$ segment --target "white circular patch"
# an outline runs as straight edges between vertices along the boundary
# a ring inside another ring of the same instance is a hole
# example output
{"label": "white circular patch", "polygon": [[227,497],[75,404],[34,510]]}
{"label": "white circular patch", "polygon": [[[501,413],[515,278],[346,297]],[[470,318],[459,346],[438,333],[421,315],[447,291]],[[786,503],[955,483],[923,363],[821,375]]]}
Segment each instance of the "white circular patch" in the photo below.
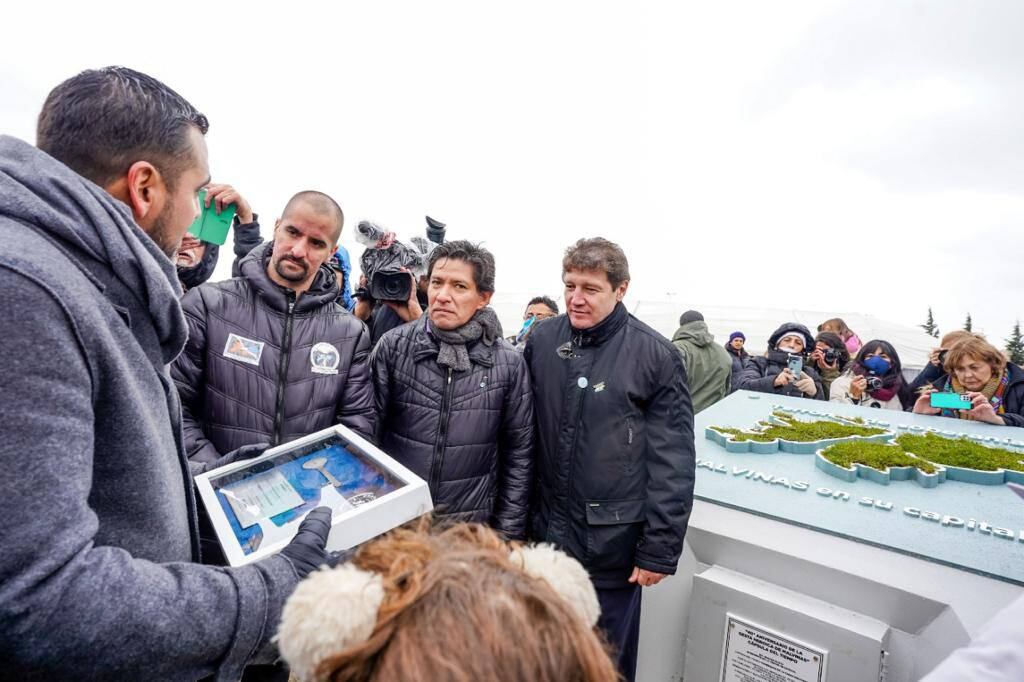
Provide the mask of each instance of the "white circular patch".
{"label": "white circular patch", "polygon": [[577,384],[579,388],[584,389],[588,387],[589,383],[588,379],[585,377],[581,377],[577,380]]}
{"label": "white circular patch", "polygon": [[325,342],[321,342],[314,345],[310,352],[310,356],[311,368],[314,373],[327,374],[337,374],[340,361],[340,356],[338,350],[331,344]]}

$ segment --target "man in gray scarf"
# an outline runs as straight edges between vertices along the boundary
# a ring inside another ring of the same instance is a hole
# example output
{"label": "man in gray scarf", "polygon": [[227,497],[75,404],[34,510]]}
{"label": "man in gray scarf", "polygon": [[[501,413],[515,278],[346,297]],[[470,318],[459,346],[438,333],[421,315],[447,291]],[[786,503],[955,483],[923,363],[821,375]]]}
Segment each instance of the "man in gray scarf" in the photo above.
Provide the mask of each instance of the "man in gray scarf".
{"label": "man in gray scarf", "polygon": [[[0,537],[0,679],[35,680],[77,679],[194,680],[212,675],[219,680],[238,680],[246,664],[274,660],[271,642],[286,598],[301,578],[323,563],[331,510],[311,511],[293,541],[280,554],[239,568],[201,566],[192,472],[183,449],[180,402],[166,366],[182,351],[187,333],[173,257],[197,210],[196,191],[209,181],[205,117],[173,90],[149,76],[119,66],[80,73],[52,90],[39,117],[37,147],[0,135],[0,372],[5,388],[0,394]],[[241,455],[228,452],[220,465]]]}
{"label": "man in gray scarf", "polygon": [[494,290],[495,265],[492,253],[465,240],[440,244],[431,253],[428,272],[428,311],[422,318],[392,330],[380,339],[370,360],[378,419],[378,441],[386,452],[428,481],[436,511],[455,520],[485,522],[514,539],[524,538],[533,462],[533,400],[528,372],[522,356],[502,338],[500,323],[489,303]]}

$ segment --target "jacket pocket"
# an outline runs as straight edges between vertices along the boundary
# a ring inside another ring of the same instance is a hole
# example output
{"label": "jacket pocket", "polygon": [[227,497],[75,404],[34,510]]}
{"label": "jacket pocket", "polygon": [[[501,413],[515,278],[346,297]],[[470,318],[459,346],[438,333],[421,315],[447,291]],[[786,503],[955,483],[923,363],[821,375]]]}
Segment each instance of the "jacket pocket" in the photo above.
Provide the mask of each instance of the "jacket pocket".
{"label": "jacket pocket", "polygon": [[619,461],[622,472],[628,474],[632,472],[635,467],[634,456],[635,458],[635,448],[634,444],[637,440],[638,436],[634,419],[628,416],[625,421],[619,455]]}
{"label": "jacket pocket", "polygon": [[626,568],[631,567],[644,520],[646,499],[636,500],[591,500],[586,503],[587,529],[587,559],[586,566],[591,572]]}

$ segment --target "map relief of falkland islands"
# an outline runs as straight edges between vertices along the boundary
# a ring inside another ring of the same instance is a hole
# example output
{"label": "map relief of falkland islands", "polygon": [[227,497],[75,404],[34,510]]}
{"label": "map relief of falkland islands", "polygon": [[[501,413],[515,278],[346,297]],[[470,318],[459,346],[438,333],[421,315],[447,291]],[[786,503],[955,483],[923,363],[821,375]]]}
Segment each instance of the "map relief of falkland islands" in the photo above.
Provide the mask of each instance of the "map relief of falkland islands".
{"label": "map relief of falkland islands", "polygon": [[911,480],[928,489],[949,480],[984,485],[997,485],[1009,482],[1024,484],[1024,443],[987,436],[970,435],[906,425],[895,425],[881,420],[846,417],[802,409],[789,409],[774,405],[770,415],[745,430],[711,425],[705,429],[705,437],[732,453],[772,454],[778,452],[813,455],[815,467],[849,483],[861,478],[885,485],[892,481]]}

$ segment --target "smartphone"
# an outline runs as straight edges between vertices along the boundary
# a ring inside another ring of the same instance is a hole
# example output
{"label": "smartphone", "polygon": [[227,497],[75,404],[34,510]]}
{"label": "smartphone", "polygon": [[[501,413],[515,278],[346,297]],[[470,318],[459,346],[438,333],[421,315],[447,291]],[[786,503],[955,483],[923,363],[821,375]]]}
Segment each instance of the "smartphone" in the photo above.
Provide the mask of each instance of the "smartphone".
{"label": "smartphone", "polygon": [[794,378],[799,379],[801,375],[803,366],[803,359],[801,355],[789,354],[788,359],[788,368],[794,376]]}
{"label": "smartphone", "polygon": [[968,410],[972,408],[973,404],[966,394],[958,394],[947,392],[934,392],[930,394],[930,403],[931,407],[936,408],[960,410]]}
{"label": "smartphone", "polygon": [[218,214],[216,210],[216,202],[211,200],[209,208],[205,206],[207,190],[199,190],[198,197],[200,214],[189,228],[188,232],[200,240],[210,243],[221,245],[225,243],[236,211],[236,206],[232,204],[228,205]]}

